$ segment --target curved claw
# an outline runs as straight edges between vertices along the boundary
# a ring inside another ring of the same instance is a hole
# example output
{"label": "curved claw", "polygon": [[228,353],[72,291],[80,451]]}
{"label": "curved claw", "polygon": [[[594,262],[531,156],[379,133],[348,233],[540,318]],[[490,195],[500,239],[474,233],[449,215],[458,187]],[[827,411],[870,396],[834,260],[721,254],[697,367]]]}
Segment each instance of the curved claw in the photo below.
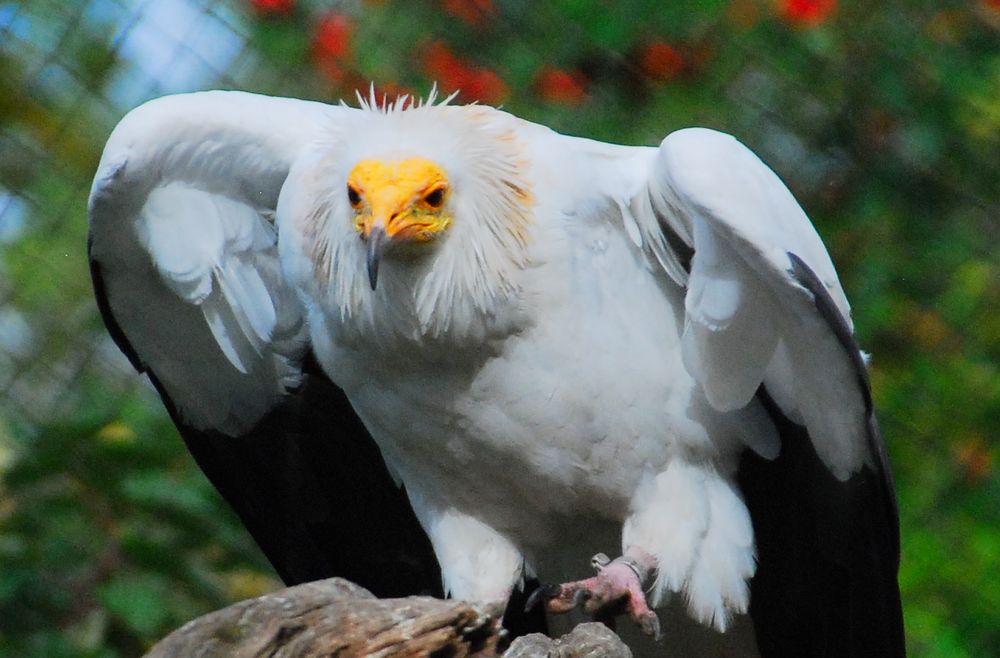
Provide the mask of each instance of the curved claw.
{"label": "curved claw", "polygon": [[658,617],[654,611],[650,610],[649,611],[633,616],[633,620],[639,625],[642,632],[646,635],[652,637],[656,640],[660,640],[662,636],[660,623]]}
{"label": "curved claw", "polygon": [[592,598],[592,593],[587,589],[582,588],[575,591],[572,596],[571,603],[571,608],[576,608],[586,604]]}
{"label": "curved claw", "polygon": [[592,563],[598,570],[598,574],[588,579],[564,584],[541,587],[534,591],[526,603],[526,610],[530,610],[541,601],[545,600],[547,611],[556,614],[564,613],[579,608],[601,620],[611,621],[616,616],[624,613],[638,625],[643,633],[658,639],[662,636],[658,617],[649,607],[642,588],[644,569],[631,560],[622,558],[610,562],[595,556]]}
{"label": "curved claw", "polygon": [[544,598],[546,602],[560,595],[562,588],[560,585],[541,585],[527,598],[524,608],[525,613],[532,611]]}

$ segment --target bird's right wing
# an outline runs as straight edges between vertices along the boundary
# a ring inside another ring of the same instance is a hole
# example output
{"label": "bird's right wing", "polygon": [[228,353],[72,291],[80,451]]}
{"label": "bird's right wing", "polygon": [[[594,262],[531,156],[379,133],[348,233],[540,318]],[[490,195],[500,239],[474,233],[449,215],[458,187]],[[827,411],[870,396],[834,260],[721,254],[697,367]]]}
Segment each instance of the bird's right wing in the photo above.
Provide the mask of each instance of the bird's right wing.
{"label": "bird's right wing", "polygon": [[149,375],[198,464],[235,510],[286,583],[291,584],[337,575],[347,577],[381,595],[401,595],[440,590],[437,562],[405,496],[387,473],[381,455],[342,392],[312,364],[301,304],[284,281],[278,259],[274,209],[292,161],[353,109],[236,92],[205,92],[157,99],[129,113],[110,136],[95,178],[89,205],[91,270],[98,304],[109,332],[137,369]]}

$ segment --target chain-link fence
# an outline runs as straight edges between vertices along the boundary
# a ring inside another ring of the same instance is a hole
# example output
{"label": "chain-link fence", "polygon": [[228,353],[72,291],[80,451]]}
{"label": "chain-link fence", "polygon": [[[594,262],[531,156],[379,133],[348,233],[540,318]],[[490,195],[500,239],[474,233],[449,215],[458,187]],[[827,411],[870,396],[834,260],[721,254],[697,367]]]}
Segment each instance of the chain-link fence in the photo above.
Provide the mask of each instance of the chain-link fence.
{"label": "chain-link fence", "polygon": [[168,93],[216,87],[302,90],[295,70],[274,67],[250,41],[252,15],[241,4],[172,0],[161,2],[93,0],[77,2],[41,1],[0,4],[0,243],[3,247],[0,323],[0,399],[10,419],[32,424],[75,413],[81,402],[81,380],[90,379],[115,388],[133,386],[138,381],[96,320],[86,265],[86,198],[103,142],[125,112],[143,101]]}
{"label": "chain-link fence", "polygon": [[[29,438],[84,418],[107,428],[123,403],[161,416],[157,401],[108,339],[93,302],[86,259],[86,198],[103,143],[126,110],[162,94],[220,87],[333,101],[373,82],[381,93],[426,92],[432,80],[462,92],[461,100],[481,100],[572,133],[621,142],[654,143],[672,129],[697,123],[733,132],[768,160],[799,195],[830,247],[854,305],[859,337],[874,353],[873,380],[899,478],[904,526],[903,582],[911,638],[925,655],[984,655],[1000,644],[996,628],[986,621],[1000,608],[1000,595],[974,586],[999,564],[1000,518],[994,503],[1000,486],[993,468],[995,427],[1000,425],[1000,230],[1000,3],[991,0],[866,3],[829,0],[708,0],[699,3],[487,0],[356,1],[230,0],[27,0],[0,3],[0,472],[40,450]],[[3,498],[17,499],[0,481],[0,561],[5,554],[3,524],[13,517]],[[954,570],[945,587],[934,571]]]}
{"label": "chain-link fence", "polygon": [[[88,370],[105,379],[124,369],[95,322],[83,260],[84,200],[101,144],[123,112],[146,100],[168,93],[222,87],[334,99],[341,93],[350,98],[351,84],[366,85],[361,71],[309,57],[324,35],[284,33],[299,27],[322,30],[324,12],[342,12],[357,23],[368,9],[365,3],[342,3],[242,2],[93,0],[73,2],[35,1],[0,4],[0,41],[4,95],[1,99],[0,236],[8,262],[2,290],[4,304],[0,325],[0,397],[11,411],[33,422],[75,409],[74,385]],[[737,53],[728,69],[712,68],[718,23],[710,12],[690,12],[682,29],[682,48],[653,38],[658,22],[621,12],[604,10],[610,29],[594,29],[591,3],[556,3],[532,10],[529,3],[453,2],[412,4],[400,13],[413,24],[410,33],[383,19],[388,42],[366,34],[388,64],[400,64],[410,78],[434,77],[472,90],[471,96],[524,108],[540,98],[556,101],[540,110],[576,131],[594,126],[610,140],[632,135],[651,142],[685,119],[678,107],[662,107],[657,81],[697,79],[699,97],[713,97],[740,110],[706,115],[699,98],[691,99],[690,122],[721,120],[756,147],[804,194],[830,194],[860,167],[856,160],[881,148],[906,159],[903,177],[927,179],[968,204],[967,213],[995,239],[996,196],[952,167],[938,168],[925,151],[949,150],[956,136],[933,132],[935,127],[917,122],[900,131],[889,111],[863,117],[860,131],[846,104],[863,96],[885,71],[928,77],[916,84],[943,85],[909,59],[915,50],[905,44],[872,44],[856,37],[859,47],[878,50],[853,63],[836,60],[853,54],[807,42],[795,62],[757,47],[759,40],[726,45]],[[554,65],[527,80],[515,61],[508,66],[521,88],[462,63],[440,40],[457,16],[472,24],[504,20],[485,35],[516,44],[516,48],[475,47],[486,54],[513,52],[530,63],[575,59],[572,74]],[[944,44],[977,15],[950,16],[945,8],[936,14],[929,7],[892,17],[879,14],[873,20],[920,20],[926,32]],[[724,8],[731,29],[752,28],[770,6],[745,0]],[[608,122],[606,108],[591,112],[597,119],[572,120],[589,82],[597,84],[589,105],[604,101],[618,108],[627,127]],[[822,21],[835,2],[802,2],[798,21]],[[827,75],[857,75],[857,85],[841,80],[834,93],[809,81]],[[279,14],[295,10],[308,17],[284,25]],[[842,136],[870,143],[837,141],[848,128],[857,134]],[[612,75],[620,80],[614,89],[600,83]],[[387,67],[377,61],[367,66],[376,75]],[[427,12],[441,12],[442,21],[425,21]],[[346,49],[347,32],[330,49]],[[620,97],[630,91],[648,106]],[[969,73],[979,67],[967,52]],[[898,108],[915,115],[920,108]]]}

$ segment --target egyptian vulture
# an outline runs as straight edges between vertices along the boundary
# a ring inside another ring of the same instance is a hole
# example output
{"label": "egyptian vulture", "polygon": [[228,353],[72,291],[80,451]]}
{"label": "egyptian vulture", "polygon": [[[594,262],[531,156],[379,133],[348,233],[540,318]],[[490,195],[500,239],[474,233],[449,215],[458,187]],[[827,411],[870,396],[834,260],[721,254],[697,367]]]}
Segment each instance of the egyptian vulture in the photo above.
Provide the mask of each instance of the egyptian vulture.
{"label": "egyptian vulture", "polygon": [[632,640],[648,655],[896,656],[905,654],[898,586],[898,519],[889,466],[873,413],[865,358],[854,337],[849,307],[828,254],[808,218],[777,176],[734,137],[700,127],[671,132],[658,147],[627,147],[567,136],[487,106],[399,100],[383,108],[367,98],[356,108],[233,92],[206,92],[155,99],[126,115],[107,142],[91,193],[89,250],[97,299],[109,331],[137,369],[148,374],[199,465],[234,508],[287,584],[340,574],[384,596],[427,592],[474,600],[507,600],[530,578],[544,583],[528,601],[552,613],[581,610],[607,620],[620,611],[655,640]]}

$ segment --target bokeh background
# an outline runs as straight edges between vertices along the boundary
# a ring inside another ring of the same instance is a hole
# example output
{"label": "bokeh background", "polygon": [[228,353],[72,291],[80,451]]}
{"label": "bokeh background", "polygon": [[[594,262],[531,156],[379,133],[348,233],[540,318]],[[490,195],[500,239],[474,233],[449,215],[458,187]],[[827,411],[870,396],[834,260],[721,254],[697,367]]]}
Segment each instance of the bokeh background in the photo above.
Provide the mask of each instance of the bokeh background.
{"label": "bokeh background", "polygon": [[132,372],[99,323],[86,264],[86,197],[104,140],[126,110],[161,94],[222,87],[334,101],[374,82],[377,93],[428,92],[432,80],[466,100],[498,105],[567,133],[626,143],[656,144],[669,130],[699,124],[734,133],[764,157],[790,185],[818,226],[834,257],[854,308],[858,336],[871,353],[875,396],[897,476],[903,530],[902,586],[910,651],[915,656],[1000,656],[1000,478],[995,469],[1000,405],[1000,0],[709,0],[675,3],[658,0],[400,0],[333,2],[298,0],[0,0],[0,656],[135,656],[186,619],[280,585],[239,524],[194,465],[147,383]]}

